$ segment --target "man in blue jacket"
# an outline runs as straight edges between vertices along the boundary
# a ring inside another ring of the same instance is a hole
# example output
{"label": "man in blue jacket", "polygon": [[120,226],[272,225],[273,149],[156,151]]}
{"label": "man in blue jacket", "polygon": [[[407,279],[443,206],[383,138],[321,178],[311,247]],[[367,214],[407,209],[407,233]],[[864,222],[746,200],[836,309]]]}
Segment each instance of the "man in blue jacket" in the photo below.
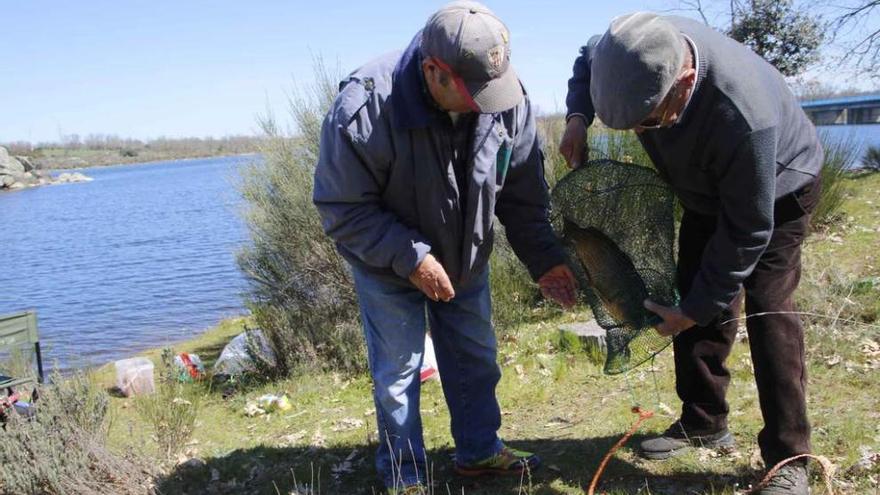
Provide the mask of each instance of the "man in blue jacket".
{"label": "man in blue jacket", "polygon": [[509,242],[545,295],[567,306],[574,303],[576,285],[548,219],[548,194],[533,108],[510,63],[510,35],[504,24],[487,8],[476,2],[452,2],[434,14],[405,51],[373,60],[347,77],[324,123],[320,155],[315,176],[314,200],[326,231],[351,266],[358,295],[372,376],[380,441],[376,463],[389,491],[417,491],[428,473],[419,414],[419,377],[426,327],[431,330],[456,447],[455,469],[461,474],[518,473],[538,466],[538,456],[506,447],[496,434],[502,420],[494,389],[500,377],[492,318],[487,266],[493,243],[495,215],[504,224]]}
{"label": "man in blue jacket", "polygon": [[[615,19],[606,34],[594,38],[582,49],[569,84],[567,128],[559,149],[573,166],[583,161],[586,130],[596,114],[611,129],[633,129],[659,172],[675,192],[685,209],[680,231],[677,282],[683,299],[679,307],[664,307],[646,300],[646,307],[664,318],[657,331],[674,337],[677,392],[683,403],[681,418],[661,436],[641,443],[642,455],[655,460],[670,457],[693,445],[726,447],[734,443],[726,422],[729,409],[725,396],[730,374],[724,363],[736,338],[738,309],[744,292],[750,348],[765,426],[758,439],[767,466],[810,451],[805,395],[804,335],[791,298],[801,275],[800,251],[819,192],[818,175],[824,158],[815,130],[778,71],[746,47],[700,23],[684,18],[640,12]],[[761,494],[805,494],[809,489],[804,460],[785,465]]]}

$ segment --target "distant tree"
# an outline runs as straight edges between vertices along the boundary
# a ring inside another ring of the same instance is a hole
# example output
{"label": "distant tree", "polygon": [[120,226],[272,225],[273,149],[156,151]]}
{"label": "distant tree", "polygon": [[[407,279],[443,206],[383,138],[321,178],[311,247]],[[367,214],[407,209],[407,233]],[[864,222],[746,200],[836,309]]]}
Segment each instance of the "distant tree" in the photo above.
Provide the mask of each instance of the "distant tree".
{"label": "distant tree", "polygon": [[832,33],[835,39],[849,38],[855,41],[840,41],[845,51],[841,61],[844,64],[850,64],[858,73],[866,75],[876,80],[880,78],[880,15],[880,0],[854,0],[837,6],[837,15],[832,22]]}
{"label": "distant tree", "polygon": [[824,38],[824,29],[821,22],[806,12],[798,10],[791,0],[751,0],[741,5],[733,14],[733,21],[728,31],[728,35],[750,47],[779,70],[784,75],[793,76],[803,72],[807,67],[818,60],[820,47]]}
{"label": "distant tree", "polygon": [[796,96],[800,99],[805,101],[848,96],[856,96],[864,94],[874,94],[878,91],[867,91],[853,87],[839,87],[826,81],[822,81],[815,79],[804,80],[796,79],[789,82],[789,85]]}
{"label": "distant tree", "polygon": [[793,76],[803,72],[819,59],[819,49],[825,37],[826,27],[818,16],[812,14],[806,5],[795,4],[792,0],[730,0],[726,2],[719,0],[710,0],[704,4],[703,0],[679,0],[681,9],[696,12],[707,25],[711,25],[709,19],[713,5],[725,4],[727,11],[722,17],[724,25],[712,26],[748,46],[770,63],[786,76]]}
{"label": "distant tree", "polygon": [[64,148],[69,149],[80,149],[82,146],[81,139],[79,134],[72,134],[61,135],[61,143]]}

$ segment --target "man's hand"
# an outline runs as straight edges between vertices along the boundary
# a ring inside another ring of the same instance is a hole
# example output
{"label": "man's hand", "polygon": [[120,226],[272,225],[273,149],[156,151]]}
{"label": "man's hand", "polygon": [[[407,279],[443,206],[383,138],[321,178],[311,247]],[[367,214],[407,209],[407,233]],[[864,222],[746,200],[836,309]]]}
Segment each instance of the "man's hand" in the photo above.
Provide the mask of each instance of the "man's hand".
{"label": "man's hand", "polygon": [[565,308],[573,307],[576,302],[577,281],[568,266],[563,263],[552,268],[539,278],[538,283],[541,291],[544,297],[555,301]]}
{"label": "man's hand", "polygon": [[578,116],[572,116],[567,122],[565,131],[559,146],[559,151],[570,168],[575,169],[579,168],[584,162],[587,156],[588,150],[586,143],[586,136],[587,132],[586,123],[582,117]]}
{"label": "man's hand", "polygon": [[439,301],[448,302],[454,298],[455,294],[452,284],[445,270],[432,254],[427,254],[423,260],[409,276],[409,280],[422,292],[429,298],[435,301]]}
{"label": "man's hand", "polygon": [[646,299],[644,302],[644,307],[662,318],[663,322],[654,327],[661,336],[670,336],[674,337],[678,334],[696,325],[696,322],[684,314],[679,307],[668,307],[660,305]]}

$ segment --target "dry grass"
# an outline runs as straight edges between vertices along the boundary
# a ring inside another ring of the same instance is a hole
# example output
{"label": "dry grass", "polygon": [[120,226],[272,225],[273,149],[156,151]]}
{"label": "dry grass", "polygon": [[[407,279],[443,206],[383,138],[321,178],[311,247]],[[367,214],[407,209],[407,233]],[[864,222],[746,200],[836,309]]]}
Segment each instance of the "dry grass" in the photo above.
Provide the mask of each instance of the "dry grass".
{"label": "dry grass", "polygon": [[40,398],[36,405],[36,415],[31,419],[12,415],[3,432],[0,443],[0,493],[9,494],[137,494],[151,493],[153,484],[149,464],[142,458],[129,451],[123,453],[111,451],[106,445],[108,429],[107,412],[110,398],[92,383],[90,377],[80,374],[67,377],[52,376],[53,385],[40,386]]}

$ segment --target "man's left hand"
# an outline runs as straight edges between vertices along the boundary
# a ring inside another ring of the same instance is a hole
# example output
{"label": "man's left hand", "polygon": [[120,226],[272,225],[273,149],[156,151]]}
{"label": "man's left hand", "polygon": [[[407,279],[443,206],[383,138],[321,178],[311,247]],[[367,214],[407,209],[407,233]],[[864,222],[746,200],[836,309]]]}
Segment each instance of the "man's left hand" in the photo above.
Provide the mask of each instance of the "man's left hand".
{"label": "man's left hand", "polygon": [[552,268],[539,278],[538,283],[544,297],[554,300],[565,308],[570,308],[576,304],[577,281],[568,266],[563,263]]}
{"label": "man's left hand", "polygon": [[655,303],[649,300],[644,300],[644,307],[662,318],[663,322],[654,327],[661,336],[670,336],[674,337],[680,333],[696,325],[696,322],[683,313],[678,306],[672,307],[663,306]]}

